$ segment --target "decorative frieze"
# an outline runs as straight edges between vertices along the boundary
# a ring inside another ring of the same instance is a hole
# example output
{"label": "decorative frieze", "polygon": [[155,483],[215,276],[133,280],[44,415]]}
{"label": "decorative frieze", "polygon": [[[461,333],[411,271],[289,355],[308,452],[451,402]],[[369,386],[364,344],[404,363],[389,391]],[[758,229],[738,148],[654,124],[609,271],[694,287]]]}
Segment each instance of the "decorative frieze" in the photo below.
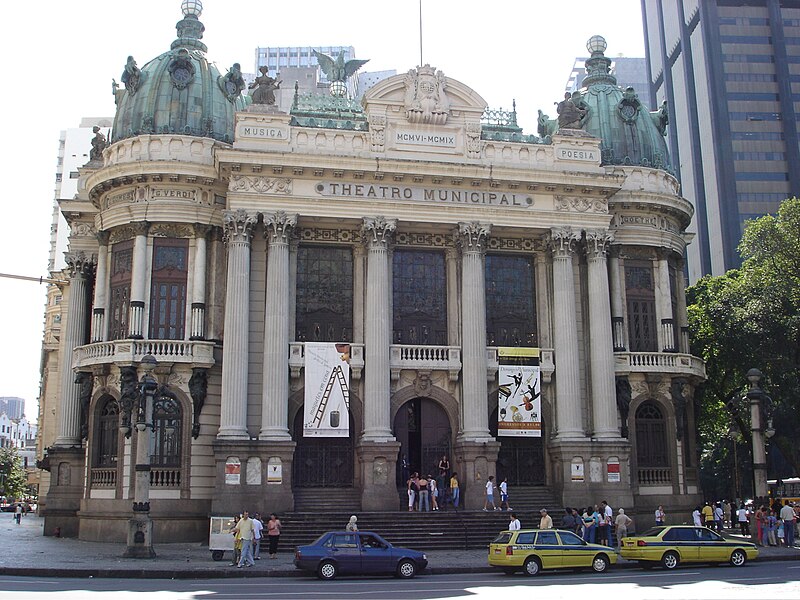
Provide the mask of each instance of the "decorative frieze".
{"label": "decorative frieze", "polygon": [[194,237],[194,226],[171,223],[153,223],[150,229],[150,233],[153,237],[174,238],[190,238]]}
{"label": "decorative frieze", "polygon": [[288,195],[292,194],[292,179],[288,178],[277,178],[258,176],[237,175],[232,176],[229,187],[229,191],[234,192],[253,192],[261,194],[269,194]]}
{"label": "decorative frieze", "polygon": [[619,228],[629,226],[649,228],[661,231],[665,231],[677,234],[681,234],[682,230],[677,222],[664,216],[649,214],[640,214],[618,213],[614,215],[613,223],[615,227]]}
{"label": "decorative frieze", "polygon": [[369,125],[371,148],[373,152],[383,152],[385,148],[386,134],[385,132],[387,121],[386,115],[369,115]]}
{"label": "decorative frieze", "polygon": [[395,235],[395,246],[437,247],[449,247],[450,241],[446,235],[429,233],[402,232]]}
{"label": "decorative frieze", "polygon": [[536,241],[529,238],[501,238],[493,236],[488,239],[486,244],[488,250],[506,250],[531,252],[536,250]]}
{"label": "decorative frieze", "polygon": [[581,212],[608,213],[608,202],[607,198],[579,196],[563,196],[558,195],[554,196],[554,210],[572,212]]}
{"label": "decorative frieze", "polygon": [[72,222],[70,225],[70,237],[74,238],[81,237],[93,237],[97,235],[97,231],[93,223],[89,222]]}
{"label": "decorative frieze", "polygon": [[481,124],[477,122],[468,122],[466,125],[466,140],[467,158],[480,159],[482,155],[483,143],[481,140]]}
{"label": "decorative frieze", "polygon": [[333,229],[311,228],[298,228],[297,232],[297,236],[301,242],[329,242],[352,243],[358,241],[360,236],[358,231],[347,229]]}

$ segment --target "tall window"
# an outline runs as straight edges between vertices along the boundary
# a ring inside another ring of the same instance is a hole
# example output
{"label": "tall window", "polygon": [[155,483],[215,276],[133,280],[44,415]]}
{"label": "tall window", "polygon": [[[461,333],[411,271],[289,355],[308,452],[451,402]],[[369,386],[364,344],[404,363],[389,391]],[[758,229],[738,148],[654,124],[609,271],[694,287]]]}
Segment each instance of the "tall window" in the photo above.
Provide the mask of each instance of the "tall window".
{"label": "tall window", "polygon": [[109,319],[109,339],[114,340],[128,338],[128,321],[132,274],[133,252],[133,240],[128,240],[113,245],[111,255],[110,294]]}
{"label": "tall window", "polygon": [[655,304],[655,295],[652,264],[648,261],[625,261],[625,281],[630,349],[634,352],[653,352],[658,351]]}
{"label": "tall window", "polygon": [[97,440],[95,444],[95,466],[109,468],[117,466],[119,421],[119,406],[117,401],[112,397],[106,397],[103,402],[97,421],[96,429]]}
{"label": "tall window", "polygon": [[639,406],[635,414],[636,427],[637,464],[639,468],[658,467],[669,467],[669,460],[666,430],[666,421],[660,408],[653,401],[646,401]]}
{"label": "tall window", "polygon": [[353,319],[353,267],[351,248],[314,246],[300,246],[298,250],[297,263],[296,308],[296,340],[307,341],[347,342],[352,341]]}
{"label": "tall window", "polygon": [[175,399],[165,395],[160,395],[155,398],[153,409],[153,433],[151,445],[151,464],[155,467],[181,467],[181,448],[182,414],[180,403]]}
{"label": "tall window", "polygon": [[444,256],[441,252],[431,251],[396,249],[393,254],[393,341],[398,344],[447,345],[446,281]]}
{"label": "tall window", "polygon": [[523,346],[530,347],[537,345],[536,319],[534,299],[533,263],[530,257],[501,255],[487,255],[485,265],[486,307],[487,345],[492,346]]}
{"label": "tall window", "polygon": [[186,306],[186,295],[188,267],[188,239],[155,238],[153,246],[153,264],[151,281],[150,324],[149,338],[156,339],[180,340],[184,338]]}

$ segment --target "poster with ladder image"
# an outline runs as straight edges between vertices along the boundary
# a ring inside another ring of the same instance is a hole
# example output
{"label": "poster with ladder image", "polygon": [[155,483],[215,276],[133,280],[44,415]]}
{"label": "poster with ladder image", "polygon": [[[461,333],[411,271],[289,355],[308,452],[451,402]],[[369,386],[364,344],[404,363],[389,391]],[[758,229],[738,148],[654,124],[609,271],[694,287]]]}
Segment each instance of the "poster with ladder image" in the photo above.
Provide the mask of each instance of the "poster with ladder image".
{"label": "poster with ladder image", "polygon": [[539,358],[540,353],[538,348],[499,347],[498,352],[498,436],[520,436],[541,437],[541,392]]}
{"label": "poster with ladder image", "polygon": [[349,409],[350,345],[341,343],[305,342],[305,363],[304,426],[303,433],[304,437],[349,437]]}

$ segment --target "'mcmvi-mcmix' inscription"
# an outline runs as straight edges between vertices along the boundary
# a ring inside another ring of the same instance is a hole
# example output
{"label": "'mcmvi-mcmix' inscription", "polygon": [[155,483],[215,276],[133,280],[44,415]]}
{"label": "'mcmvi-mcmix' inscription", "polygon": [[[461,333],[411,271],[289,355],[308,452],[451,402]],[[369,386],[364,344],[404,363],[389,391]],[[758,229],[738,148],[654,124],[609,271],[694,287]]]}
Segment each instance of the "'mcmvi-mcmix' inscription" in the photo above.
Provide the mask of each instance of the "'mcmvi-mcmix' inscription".
{"label": "'mcmvi-mcmix' inscription", "polygon": [[533,198],[526,195],[511,193],[441,188],[431,188],[370,184],[361,184],[333,182],[320,182],[315,185],[315,191],[323,196],[366,199],[445,203],[476,204],[529,208],[533,205]]}

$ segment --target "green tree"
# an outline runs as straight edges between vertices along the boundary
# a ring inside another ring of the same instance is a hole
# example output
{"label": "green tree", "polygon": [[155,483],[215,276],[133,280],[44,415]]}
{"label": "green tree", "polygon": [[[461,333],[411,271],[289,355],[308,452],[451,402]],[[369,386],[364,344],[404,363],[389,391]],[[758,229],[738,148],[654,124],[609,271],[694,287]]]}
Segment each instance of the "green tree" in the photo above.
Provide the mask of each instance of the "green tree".
{"label": "green tree", "polygon": [[747,224],[739,249],[743,266],[718,277],[704,277],[687,291],[687,299],[692,351],[706,360],[708,380],[700,393],[701,406],[698,427],[701,445],[701,476],[708,492],[724,494],[733,488],[730,477],[735,439],[740,440],[736,449],[743,475],[749,476],[749,466],[740,463],[749,462],[750,428],[748,407],[742,399],[747,387],[746,372],[755,366],[764,374],[762,384],[773,399],[771,413],[776,434],[771,442],[785,462],[772,461],[770,476],[786,476],[800,474],[800,447],[796,443],[799,422],[800,392],[798,385],[800,370],[800,200],[793,198],[783,202],[777,214],[764,216]]}
{"label": "green tree", "polygon": [[27,488],[27,476],[22,464],[22,460],[15,447],[0,448],[0,488],[2,488],[2,494],[10,498],[21,498],[25,495]]}

